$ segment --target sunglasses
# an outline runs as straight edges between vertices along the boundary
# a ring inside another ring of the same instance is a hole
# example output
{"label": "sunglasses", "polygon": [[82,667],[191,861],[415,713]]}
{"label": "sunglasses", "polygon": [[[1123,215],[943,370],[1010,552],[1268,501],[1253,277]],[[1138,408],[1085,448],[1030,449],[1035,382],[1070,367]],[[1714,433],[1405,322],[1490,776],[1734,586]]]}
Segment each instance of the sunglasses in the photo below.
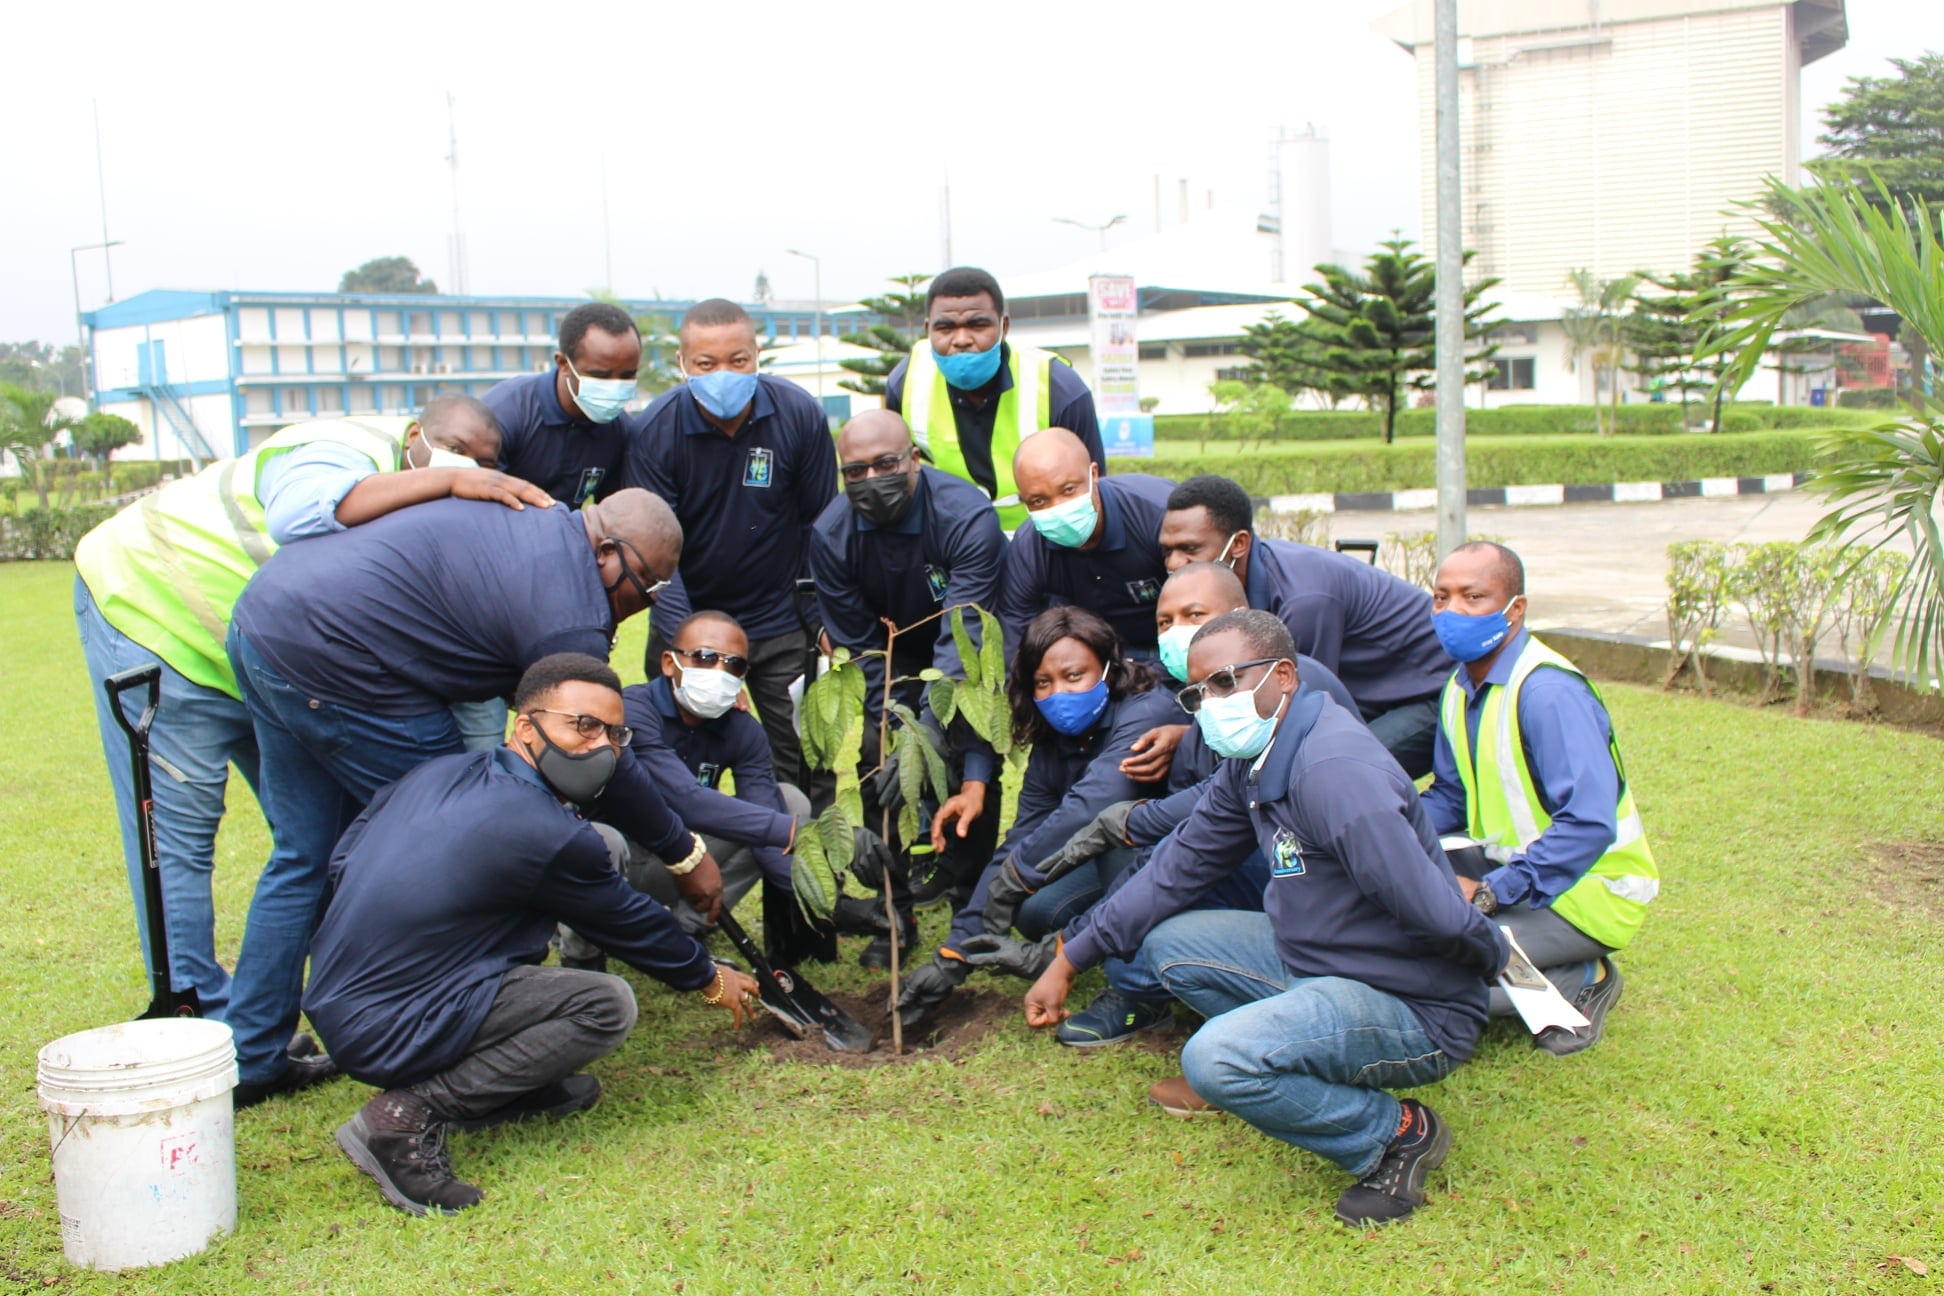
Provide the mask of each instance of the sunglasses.
{"label": "sunglasses", "polygon": [[1177,692],[1176,697],[1184,711],[1192,715],[1200,709],[1205,698],[1224,698],[1233,694],[1239,686],[1239,675],[1256,667],[1279,663],[1283,658],[1263,658],[1228,665],[1209,674],[1200,683],[1188,685]]}
{"label": "sunglasses", "polygon": [[860,482],[874,475],[887,475],[899,470],[905,462],[908,451],[883,455],[869,461],[846,463],[841,466],[841,473],[847,482]]}
{"label": "sunglasses", "polygon": [[625,748],[630,745],[633,734],[632,728],[624,724],[609,724],[596,716],[544,708],[529,708],[529,717],[535,714],[551,714],[566,717],[573,721],[575,731],[582,739],[590,739],[604,733],[617,748]]}
{"label": "sunglasses", "polygon": [[744,678],[749,665],[748,659],[741,655],[723,653],[708,646],[693,650],[671,649],[678,657],[700,669],[721,669],[737,678]]}

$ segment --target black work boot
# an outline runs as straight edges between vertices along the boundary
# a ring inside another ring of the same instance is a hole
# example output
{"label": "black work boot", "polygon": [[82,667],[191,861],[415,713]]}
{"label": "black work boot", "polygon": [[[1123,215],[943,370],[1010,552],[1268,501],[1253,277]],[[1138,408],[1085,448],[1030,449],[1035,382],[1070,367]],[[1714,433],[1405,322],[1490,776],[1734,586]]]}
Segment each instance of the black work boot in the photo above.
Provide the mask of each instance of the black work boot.
{"label": "black work boot", "polygon": [[423,1099],[408,1090],[391,1090],[376,1095],[355,1116],[336,1130],[336,1142],[353,1163],[375,1180],[386,1201],[416,1217],[431,1213],[450,1215],[479,1203],[483,1196],[479,1189],[456,1179],[444,1143],[446,1128]]}
{"label": "black work boot", "polygon": [[[898,910],[898,951],[901,964],[909,967],[918,937],[917,923],[909,907]],[[888,970],[891,962],[891,945],[888,935],[878,935],[859,954],[858,962],[860,967],[872,970]]]}
{"label": "black work boot", "polygon": [[1408,1217],[1426,1199],[1425,1182],[1428,1172],[1443,1163],[1451,1145],[1451,1132],[1432,1110],[1415,1099],[1401,1100],[1401,1125],[1375,1170],[1340,1196],[1334,1212],[1339,1221],[1352,1227],[1370,1228],[1393,1223]]}

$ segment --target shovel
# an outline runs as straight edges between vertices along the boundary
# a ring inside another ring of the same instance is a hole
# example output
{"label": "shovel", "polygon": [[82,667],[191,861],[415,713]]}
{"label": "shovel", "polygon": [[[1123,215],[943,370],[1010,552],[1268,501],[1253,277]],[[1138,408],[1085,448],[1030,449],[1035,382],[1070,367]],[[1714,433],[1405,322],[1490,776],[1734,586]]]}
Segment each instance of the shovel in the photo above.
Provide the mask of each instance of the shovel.
{"label": "shovel", "polygon": [[808,984],[791,968],[773,966],[729,912],[723,911],[717,923],[750,964],[758,979],[762,1004],[796,1038],[805,1038],[812,1029],[821,1030],[828,1047],[836,1051],[867,1052],[872,1048],[872,1032]]}
{"label": "shovel", "polygon": [[[138,826],[153,999],[139,1019],[200,1016],[200,1002],[193,990],[179,992],[172,990],[163,896],[155,843],[155,826],[150,764],[149,732],[159,706],[160,666],[151,663],[112,675],[103,682],[112,713],[129,738]],[[131,722],[122,705],[122,694],[137,688],[145,688],[146,700],[138,718]]]}

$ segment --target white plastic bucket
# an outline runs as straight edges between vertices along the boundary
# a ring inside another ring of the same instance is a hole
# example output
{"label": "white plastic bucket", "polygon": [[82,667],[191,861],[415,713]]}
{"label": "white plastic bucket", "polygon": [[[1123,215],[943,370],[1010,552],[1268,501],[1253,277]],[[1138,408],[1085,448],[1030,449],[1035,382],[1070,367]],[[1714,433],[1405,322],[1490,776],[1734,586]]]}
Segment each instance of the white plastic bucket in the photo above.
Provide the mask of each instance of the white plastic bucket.
{"label": "white plastic bucket", "polygon": [[236,1218],[234,1134],[231,1092],[238,1079],[232,1035],[227,1025],[200,1019],[174,1018],[130,1022],[69,1035],[44,1046],[38,1054],[38,1098],[48,1117],[61,1230],[66,1258],[77,1265],[109,1271],[160,1264],[202,1251],[214,1235],[233,1231]]}

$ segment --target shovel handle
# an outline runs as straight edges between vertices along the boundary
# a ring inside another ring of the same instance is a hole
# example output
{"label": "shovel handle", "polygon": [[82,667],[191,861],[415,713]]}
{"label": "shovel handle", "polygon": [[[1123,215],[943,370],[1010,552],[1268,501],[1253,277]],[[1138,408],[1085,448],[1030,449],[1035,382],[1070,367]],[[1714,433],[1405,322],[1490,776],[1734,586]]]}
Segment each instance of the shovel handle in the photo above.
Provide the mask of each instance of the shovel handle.
{"label": "shovel handle", "polygon": [[[152,662],[114,674],[103,681],[116,721],[132,739],[145,739],[159,707],[160,665]],[[139,687],[146,688],[146,699],[138,718],[131,723],[121,702],[122,694]]]}

